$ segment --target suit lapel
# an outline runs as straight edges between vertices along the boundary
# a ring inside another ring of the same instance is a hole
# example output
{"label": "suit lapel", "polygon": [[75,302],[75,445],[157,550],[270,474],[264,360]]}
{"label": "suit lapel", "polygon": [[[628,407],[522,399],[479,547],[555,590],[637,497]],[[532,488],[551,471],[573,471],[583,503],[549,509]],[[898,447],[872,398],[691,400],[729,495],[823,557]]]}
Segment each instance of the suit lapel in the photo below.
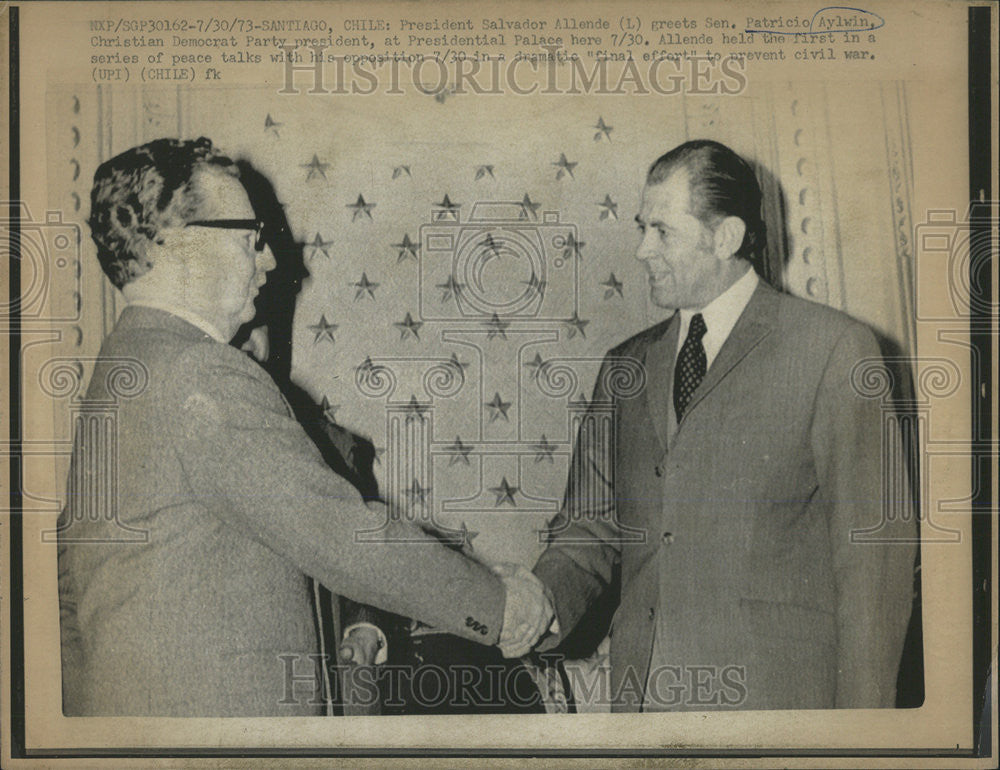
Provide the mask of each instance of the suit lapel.
{"label": "suit lapel", "polygon": [[666,453],[670,443],[670,413],[668,401],[670,396],[679,327],[679,314],[675,314],[668,324],[664,333],[647,348],[644,359],[647,377],[647,383],[644,393],[645,402],[660,443],[660,456]]}
{"label": "suit lapel", "polygon": [[702,381],[694,393],[684,413],[686,417],[728,374],[754,347],[773,330],[779,294],[761,280],[750,300]]}

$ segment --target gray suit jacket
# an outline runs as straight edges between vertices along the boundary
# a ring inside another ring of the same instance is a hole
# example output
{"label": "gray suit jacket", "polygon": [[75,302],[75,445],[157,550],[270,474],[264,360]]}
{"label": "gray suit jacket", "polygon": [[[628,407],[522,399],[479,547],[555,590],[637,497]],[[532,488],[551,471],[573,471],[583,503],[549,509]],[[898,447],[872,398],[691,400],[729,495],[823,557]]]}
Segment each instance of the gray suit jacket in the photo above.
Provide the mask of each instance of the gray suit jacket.
{"label": "gray suit jacket", "polygon": [[[621,597],[611,630],[612,709],[637,711],[655,684],[662,709],[892,707],[897,671],[911,606],[916,529],[905,475],[899,467],[888,502],[893,515],[883,522],[882,417],[878,401],[860,396],[850,382],[852,366],[880,353],[869,329],[832,309],[779,293],[761,283],[691,401],[672,439],[667,395],[672,381],[679,322],[676,317],[642,332],[610,352],[595,389],[595,402],[614,402],[618,439],[608,454],[581,429],[563,509],[553,524],[550,544],[534,570],[552,591],[563,634],[573,629],[587,607],[610,584],[613,567],[621,565]],[[632,398],[617,397],[607,386],[612,359],[625,356],[643,363],[648,378],[644,391]],[[856,542],[863,529],[874,542]],[[542,646],[549,649],[561,640],[557,636]]]}
{"label": "gray suit jacket", "polygon": [[[67,505],[61,517],[59,564],[64,710],[67,715],[239,716],[321,714],[317,635],[306,575],[347,597],[419,619],[484,644],[497,642],[505,601],[502,584],[487,568],[452,551],[410,525],[369,510],[353,486],[329,470],[268,375],[245,354],[217,342],[183,320],[160,310],[128,307],[102,348],[84,403],[103,414],[117,413],[112,431],[107,420],[84,418],[74,444]],[[116,367],[124,360],[138,362],[149,382],[116,399]],[[360,542],[359,533],[378,529],[381,542]]]}

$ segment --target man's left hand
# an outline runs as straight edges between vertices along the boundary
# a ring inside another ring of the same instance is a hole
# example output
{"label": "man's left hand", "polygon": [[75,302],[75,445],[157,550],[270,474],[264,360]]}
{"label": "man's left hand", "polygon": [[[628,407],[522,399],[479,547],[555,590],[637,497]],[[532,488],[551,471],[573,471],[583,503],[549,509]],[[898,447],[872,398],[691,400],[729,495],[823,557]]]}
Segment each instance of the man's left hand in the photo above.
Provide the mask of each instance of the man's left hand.
{"label": "man's left hand", "polygon": [[379,633],[377,629],[369,625],[360,625],[350,630],[343,640],[340,649],[340,657],[343,662],[353,666],[370,666],[376,664],[379,651],[384,646]]}
{"label": "man's left hand", "polygon": [[521,565],[512,563],[502,563],[491,567],[502,579],[506,592],[503,623],[498,644],[505,658],[520,657],[527,654],[547,631],[557,626],[553,608],[546,594],[545,587],[534,574]]}

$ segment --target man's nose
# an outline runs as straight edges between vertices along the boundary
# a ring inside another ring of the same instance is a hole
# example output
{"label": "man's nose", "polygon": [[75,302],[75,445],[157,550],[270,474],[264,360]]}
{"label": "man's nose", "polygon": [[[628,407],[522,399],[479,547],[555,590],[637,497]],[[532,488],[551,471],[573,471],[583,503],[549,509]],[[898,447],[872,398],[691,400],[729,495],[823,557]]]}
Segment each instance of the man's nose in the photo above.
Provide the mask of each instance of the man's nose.
{"label": "man's nose", "polygon": [[657,252],[656,246],[657,246],[655,233],[651,230],[647,230],[643,235],[636,251],[635,257],[641,261],[647,261],[655,256]]}
{"label": "man's nose", "polygon": [[258,258],[259,269],[268,272],[274,269],[277,265],[276,260],[269,246],[265,245],[263,250]]}

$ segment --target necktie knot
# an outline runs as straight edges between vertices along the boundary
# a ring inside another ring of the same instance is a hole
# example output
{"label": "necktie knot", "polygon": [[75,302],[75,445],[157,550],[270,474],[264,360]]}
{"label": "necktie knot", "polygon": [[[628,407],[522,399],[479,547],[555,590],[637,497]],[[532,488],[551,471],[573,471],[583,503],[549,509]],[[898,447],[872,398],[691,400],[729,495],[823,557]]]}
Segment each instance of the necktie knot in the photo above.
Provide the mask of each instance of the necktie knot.
{"label": "necktie knot", "polygon": [[701,313],[698,313],[693,315],[690,321],[688,335],[688,339],[692,339],[699,343],[708,330]]}

